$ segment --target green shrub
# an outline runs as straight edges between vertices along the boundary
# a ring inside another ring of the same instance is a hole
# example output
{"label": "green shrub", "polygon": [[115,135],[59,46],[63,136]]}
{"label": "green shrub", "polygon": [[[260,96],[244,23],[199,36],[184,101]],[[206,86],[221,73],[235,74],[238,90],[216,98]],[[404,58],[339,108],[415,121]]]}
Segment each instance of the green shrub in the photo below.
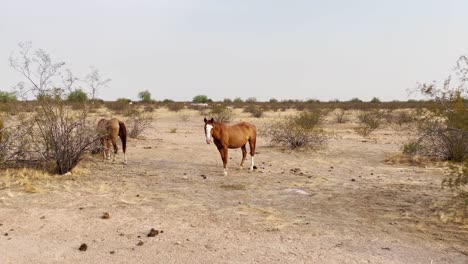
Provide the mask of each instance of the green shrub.
{"label": "green shrub", "polygon": [[235,103],[243,103],[243,101],[240,97],[236,97],[233,101]]}
{"label": "green shrub", "polygon": [[138,97],[139,97],[141,102],[143,102],[148,103],[153,101],[151,97],[151,93],[147,90],[143,91],[142,91],[138,93]]}
{"label": "green shrub", "polygon": [[74,103],[83,103],[87,101],[88,101],[88,95],[81,89],[76,89],[68,94],[67,99],[67,101]]}
{"label": "green shrub", "polygon": [[16,93],[12,92],[0,91],[0,102],[2,103],[6,103],[13,102],[17,101],[17,98]]}
{"label": "green shrub", "polygon": [[212,102],[212,100],[207,97],[209,96],[203,95],[198,95],[194,97],[192,101],[194,103],[205,103]]}

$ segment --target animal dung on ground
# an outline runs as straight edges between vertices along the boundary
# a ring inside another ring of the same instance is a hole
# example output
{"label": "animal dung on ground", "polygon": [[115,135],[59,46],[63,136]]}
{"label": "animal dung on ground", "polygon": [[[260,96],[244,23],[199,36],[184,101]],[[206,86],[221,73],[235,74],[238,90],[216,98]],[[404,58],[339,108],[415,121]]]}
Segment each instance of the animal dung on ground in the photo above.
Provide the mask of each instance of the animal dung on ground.
{"label": "animal dung on ground", "polygon": [[84,243],[80,245],[79,250],[82,251],[86,251],[87,249],[87,244]]}
{"label": "animal dung on ground", "polygon": [[[153,227],[147,235],[147,237],[154,237],[160,233],[160,232],[159,230],[155,230]],[[162,234],[162,231],[161,232]]]}
{"label": "animal dung on ground", "polygon": [[101,218],[104,219],[109,219],[110,218],[110,214],[108,212],[104,212]]}

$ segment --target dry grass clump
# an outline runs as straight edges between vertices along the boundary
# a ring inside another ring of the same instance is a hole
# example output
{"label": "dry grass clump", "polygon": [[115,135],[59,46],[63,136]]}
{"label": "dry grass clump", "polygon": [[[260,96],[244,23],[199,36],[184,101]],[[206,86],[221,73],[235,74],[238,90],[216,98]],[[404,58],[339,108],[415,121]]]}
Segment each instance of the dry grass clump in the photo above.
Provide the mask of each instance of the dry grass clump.
{"label": "dry grass clump", "polygon": [[29,168],[22,168],[20,169],[8,169],[0,171],[0,188],[22,187],[25,192],[32,193],[40,192],[44,190],[44,186],[46,186],[48,181],[52,178],[52,175],[42,170],[38,170]]}

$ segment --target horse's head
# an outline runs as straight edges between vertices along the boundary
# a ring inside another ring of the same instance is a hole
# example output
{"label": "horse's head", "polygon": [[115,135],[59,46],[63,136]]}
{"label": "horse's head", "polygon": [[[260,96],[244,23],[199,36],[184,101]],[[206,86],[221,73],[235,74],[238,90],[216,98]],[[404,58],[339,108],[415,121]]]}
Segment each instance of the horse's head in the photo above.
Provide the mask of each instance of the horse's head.
{"label": "horse's head", "polygon": [[205,124],[204,126],[204,130],[206,138],[206,143],[209,144],[211,143],[212,135],[212,130],[214,126],[214,119],[212,118],[209,120],[208,121],[205,117],[204,119]]}

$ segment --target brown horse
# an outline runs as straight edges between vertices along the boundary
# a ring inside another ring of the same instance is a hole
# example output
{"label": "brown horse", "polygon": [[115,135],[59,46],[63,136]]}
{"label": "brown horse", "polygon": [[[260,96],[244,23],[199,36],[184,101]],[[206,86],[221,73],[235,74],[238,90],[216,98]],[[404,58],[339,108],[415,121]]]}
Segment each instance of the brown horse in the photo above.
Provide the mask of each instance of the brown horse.
{"label": "brown horse", "polygon": [[104,119],[100,120],[97,125],[100,136],[100,140],[103,147],[103,159],[110,159],[110,155],[109,150],[111,143],[114,149],[113,161],[115,161],[115,157],[118,149],[117,144],[117,137],[120,137],[122,144],[122,148],[124,155],[124,164],[127,164],[126,145],[127,134],[127,130],[125,124],[117,119],[113,118],[108,120]]}
{"label": "brown horse", "polygon": [[217,147],[223,161],[224,171],[224,175],[227,175],[227,171],[228,149],[241,148],[243,157],[240,166],[242,168],[245,159],[247,155],[246,144],[249,142],[251,158],[251,165],[250,170],[254,170],[254,159],[256,143],[256,128],[254,125],[244,122],[231,126],[219,122],[215,122],[214,119],[208,120],[204,118],[205,123],[204,128],[206,139],[206,143],[210,144],[212,138],[216,147]]}

